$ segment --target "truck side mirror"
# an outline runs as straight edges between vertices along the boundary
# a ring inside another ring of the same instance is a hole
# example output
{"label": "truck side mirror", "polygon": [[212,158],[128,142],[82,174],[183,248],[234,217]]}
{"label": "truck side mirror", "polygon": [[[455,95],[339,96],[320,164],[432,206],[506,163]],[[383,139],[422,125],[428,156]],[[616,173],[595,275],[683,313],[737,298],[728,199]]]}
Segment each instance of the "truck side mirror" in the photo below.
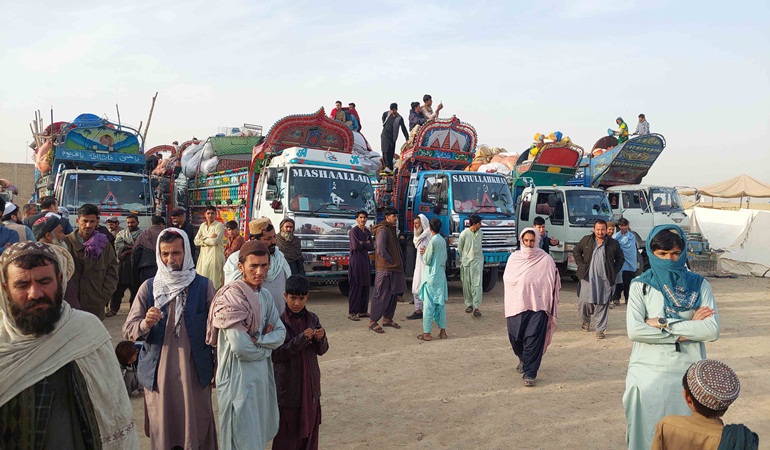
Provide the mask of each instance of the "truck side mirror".
{"label": "truck side mirror", "polygon": [[267,182],[268,185],[276,186],[277,184],[277,168],[273,167],[270,167],[266,169]]}

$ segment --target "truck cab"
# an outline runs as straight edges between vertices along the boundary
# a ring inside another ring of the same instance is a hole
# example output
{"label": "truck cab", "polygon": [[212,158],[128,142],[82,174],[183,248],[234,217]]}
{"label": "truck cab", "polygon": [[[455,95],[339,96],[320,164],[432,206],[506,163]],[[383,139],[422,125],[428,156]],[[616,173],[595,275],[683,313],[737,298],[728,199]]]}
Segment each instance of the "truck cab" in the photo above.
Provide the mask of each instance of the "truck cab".
{"label": "truck cab", "polygon": [[[148,178],[144,172],[146,159],[143,150],[143,144],[138,131],[125,125],[115,124],[92,114],[81,114],[71,122],[60,122],[48,127],[47,132],[34,134],[37,147],[37,166],[34,198],[39,200],[43,196],[53,195],[61,207],[67,208],[70,222],[75,226],[78,208],[87,202],[99,207],[102,219],[113,216],[125,219],[130,213],[139,216],[140,228],[150,227],[150,217],[154,211],[154,202]],[[42,163],[49,160],[52,164]]]}
{"label": "truck cab", "polygon": [[676,188],[653,185],[621,185],[607,188],[606,192],[612,209],[613,214],[626,218],[629,222],[632,229],[645,239],[656,225],[673,224],[680,226],[687,232],[689,228],[689,220],[684,211],[682,203]]}
{"label": "truck cab", "polygon": [[[460,268],[457,247],[460,233],[469,225],[470,214],[478,214],[482,219],[483,247],[485,272],[483,281],[486,292],[495,286],[497,275],[497,268],[506,263],[509,255],[515,248],[517,243],[514,210],[508,179],[504,175],[461,171],[434,171],[430,170],[413,173],[410,182],[410,187],[403,206],[407,225],[413,232],[413,219],[423,213],[428,219],[437,218],[442,221],[442,232],[446,232],[448,239],[448,252],[447,270],[452,279],[457,279]],[[412,246],[407,246],[410,255],[414,250]]]}
{"label": "truck cab", "polygon": [[363,209],[372,218],[376,214],[373,192],[369,176],[362,172],[355,155],[301,147],[293,147],[282,150],[281,155],[274,157],[258,181],[251,217],[269,217],[276,228],[285,217],[295,220],[295,235],[301,239],[307,277],[319,282],[325,279],[338,279],[347,275],[348,258],[350,254],[349,230],[356,225],[355,214]]}
{"label": "truck cab", "polygon": [[550,253],[559,268],[573,272],[578,270],[571,252],[575,245],[586,235],[592,233],[593,225],[598,218],[609,222],[613,215],[610,204],[604,191],[593,188],[566,186],[539,187],[532,184],[523,190],[516,203],[516,214],[519,230],[533,226],[535,217],[541,216],[545,221],[549,236],[559,240],[559,246],[551,247]]}

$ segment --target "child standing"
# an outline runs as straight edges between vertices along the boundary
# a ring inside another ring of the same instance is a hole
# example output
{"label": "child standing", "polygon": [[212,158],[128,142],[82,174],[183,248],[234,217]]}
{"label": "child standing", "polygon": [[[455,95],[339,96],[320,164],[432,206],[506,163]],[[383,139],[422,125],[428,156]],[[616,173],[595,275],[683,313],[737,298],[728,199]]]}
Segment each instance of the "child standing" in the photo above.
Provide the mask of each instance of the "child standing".
{"label": "child standing", "polygon": [[740,383],[736,374],[730,367],[718,361],[705,359],[698,361],[689,367],[682,381],[685,400],[692,412],[691,416],[670,415],[663,418],[657,424],[652,446],[652,450],[675,449],[692,449],[715,450],[723,448],[749,450],[758,448],[758,436],[743,425],[724,425],[721,418],[740,393]]}
{"label": "child standing", "polygon": [[272,352],[280,418],[279,430],[273,441],[272,449],[317,449],[321,422],[320,391],[320,370],[317,357],[326,353],[329,347],[327,338],[318,316],[306,309],[309,291],[309,283],[305,277],[294,275],[287,279],[284,296],[286,307],[281,319],[286,329],[286,337],[283,345]]}

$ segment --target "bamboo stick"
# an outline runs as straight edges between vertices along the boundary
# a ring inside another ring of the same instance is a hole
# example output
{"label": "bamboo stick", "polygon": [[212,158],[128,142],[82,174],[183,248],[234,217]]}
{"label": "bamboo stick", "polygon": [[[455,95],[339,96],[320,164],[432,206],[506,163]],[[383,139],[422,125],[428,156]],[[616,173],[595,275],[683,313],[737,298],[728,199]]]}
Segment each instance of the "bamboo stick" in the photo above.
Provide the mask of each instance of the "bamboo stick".
{"label": "bamboo stick", "polygon": [[149,113],[147,125],[145,126],[145,130],[142,139],[142,146],[144,147],[146,140],[147,133],[149,128],[154,109],[154,108],[158,94],[158,92],[156,92],[152,99],[152,101],[151,108]]}
{"label": "bamboo stick", "polygon": [[121,121],[119,109],[119,106],[116,102],[116,107],[118,122],[118,129],[121,129]]}

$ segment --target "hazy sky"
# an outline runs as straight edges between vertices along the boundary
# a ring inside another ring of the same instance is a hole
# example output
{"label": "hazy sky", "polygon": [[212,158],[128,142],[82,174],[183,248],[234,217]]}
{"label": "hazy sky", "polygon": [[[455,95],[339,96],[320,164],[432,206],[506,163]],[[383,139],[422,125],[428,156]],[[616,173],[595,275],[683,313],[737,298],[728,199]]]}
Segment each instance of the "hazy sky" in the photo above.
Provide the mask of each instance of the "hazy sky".
{"label": "hazy sky", "polygon": [[333,108],[336,99],[357,104],[366,138],[379,150],[380,116],[392,101],[398,102],[402,115],[408,116],[409,103],[428,93],[445,104],[442,116],[456,115],[476,128],[480,142],[518,152],[530,145],[534,133],[559,130],[587,149],[623,116],[633,131],[638,113],[645,113],[653,131],[665,135],[668,145],[644,182],[699,186],[744,173],[770,182],[770,7],[767,1],[726,2],[625,1],[611,0],[486,2],[430,1],[329,2],[293,1],[271,2],[136,1],[119,3],[74,1],[64,2],[5,2],[0,8],[4,20],[0,35],[1,75],[0,100],[0,160],[22,162],[28,157],[29,124],[39,108],[48,123],[52,106],[55,120],[69,120],[86,111],[116,120],[115,103],[119,104],[123,123],[135,126],[147,120],[152,94],[160,92],[145,147],[215,134],[219,127],[256,123],[268,128],[282,116]]}

